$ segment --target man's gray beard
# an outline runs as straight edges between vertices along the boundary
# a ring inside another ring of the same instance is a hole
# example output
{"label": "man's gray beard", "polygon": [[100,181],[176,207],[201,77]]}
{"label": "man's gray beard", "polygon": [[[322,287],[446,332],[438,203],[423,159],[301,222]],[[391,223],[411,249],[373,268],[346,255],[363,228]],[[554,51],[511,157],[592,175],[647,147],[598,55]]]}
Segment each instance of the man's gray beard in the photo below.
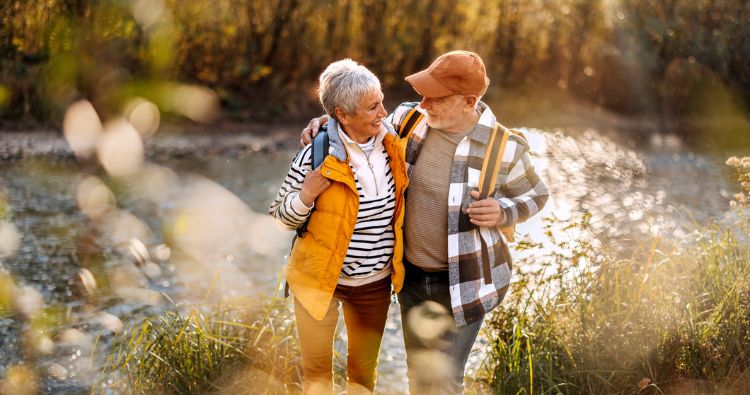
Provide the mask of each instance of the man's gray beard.
{"label": "man's gray beard", "polygon": [[426,118],[426,122],[428,126],[429,127],[435,129],[440,129],[440,125],[435,125],[434,122],[428,114],[425,114]]}

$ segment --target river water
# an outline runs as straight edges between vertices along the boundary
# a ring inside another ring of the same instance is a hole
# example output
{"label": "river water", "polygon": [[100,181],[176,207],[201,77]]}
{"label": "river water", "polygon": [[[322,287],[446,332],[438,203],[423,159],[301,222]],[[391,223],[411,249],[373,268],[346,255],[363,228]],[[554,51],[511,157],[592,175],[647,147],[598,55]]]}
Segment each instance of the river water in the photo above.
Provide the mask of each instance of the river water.
{"label": "river water", "polygon": [[[290,164],[295,149],[286,148],[244,156],[230,154],[152,158],[138,174],[122,179],[107,178],[97,164],[44,155],[0,164],[1,201],[5,207],[5,222],[12,223],[19,244],[0,261],[25,296],[22,302],[32,310],[46,309],[43,322],[30,321],[11,314],[0,315],[0,378],[9,367],[25,361],[35,365],[41,375],[43,393],[82,393],[94,382],[120,321],[146,316],[166,303],[197,302],[216,290],[226,299],[274,292],[293,235],[278,230],[265,212]],[[691,221],[732,221],[727,211],[732,193],[737,189],[724,165],[725,156],[693,152],[675,137],[661,136],[636,139],[629,135],[590,130],[524,130],[534,150],[533,162],[552,191],[552,198],[543,212],[517,229],[521,238],[539,243],[537,248],[519,253],[516,267],[534,266],[534,255],[550,245],[543,228],[551,223],[554,237],[574,240],[581,236],[564,230],[567,224],[578,221],[584,213],[590,214],[592,229],[599,239],[627,249],[633,242],[657,235],[680,238],[692,232]],[[382,349],[377,391],[400,394],[406,391],[405,362],[397,304],[392,305]],[[469,373],[480,367],[486,342],[479,340],[469,362]],[[99,286],[93,295],[82,285],[81,268],[87,268]],[[30,341],[21,335],[40,324],[49,339]],[[344,332],[335,347],[342,356],[345,352]]]}

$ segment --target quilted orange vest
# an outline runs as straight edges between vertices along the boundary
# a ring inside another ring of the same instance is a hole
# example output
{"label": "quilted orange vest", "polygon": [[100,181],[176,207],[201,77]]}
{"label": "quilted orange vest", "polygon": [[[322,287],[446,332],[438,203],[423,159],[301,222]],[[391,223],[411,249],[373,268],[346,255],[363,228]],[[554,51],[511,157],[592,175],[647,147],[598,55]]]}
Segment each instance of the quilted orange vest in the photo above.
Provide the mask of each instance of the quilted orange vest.
{"label": "quilted orange vest", "polygon": [[[341,161],[329,154],[321,166],[321,174],[333,182],[315,201],[315,208],[308,223],[306,233],[295,241],[288,262],[286,278],[292,293],[315,319],[322,320],[327,310],[335,290],[357,219],[359,206],[359,195],[356,189],[353,172],[348,163]],[[395,210],[392,222],[395,238],[391,280],[395,291],[399,292],[403,283],[404,269],[402,261],[403,247],[404,192],[408,184],[405,162],[405,141],[401,142],[396,135],[387,134],[382,142],[390,158],[389,162],[395,184]]]}

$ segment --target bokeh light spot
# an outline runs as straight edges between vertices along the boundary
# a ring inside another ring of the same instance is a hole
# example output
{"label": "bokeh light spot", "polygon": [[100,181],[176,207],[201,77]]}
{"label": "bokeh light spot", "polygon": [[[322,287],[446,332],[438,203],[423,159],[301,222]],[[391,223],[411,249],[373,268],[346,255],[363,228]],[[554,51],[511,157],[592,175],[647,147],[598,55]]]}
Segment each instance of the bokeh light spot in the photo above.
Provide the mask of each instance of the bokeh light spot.
{"label": "bokeh light spot", "polygon": [[98,178],[94,176],[89,176],[79,183],[76,192],[76,200],[79,207],[85,215],[92,219],[96,219],[100,218],[115,207],[115,197],[109,188]]}
{"label": "bokeh light spot", "polygon": [[0,222],[0,257],[7,258],[14,256],[18,249],[21,243],[21,235],[13,223],[2,221],[4,222]]}
{"label": "bokeh light spot", "polygon": [[148,29],[153,25],[160,20],[165,10],[165,5],[163,0],[137,0],[133,6],[133,15],[135,19],[144,29]]}
{"label": "bokeh light spot", "polygon": [[158,107],[153,103],[140,97],[129,104],[126,111],[127,119],[140,134],[144,138],[150,137],[158,130],[160,123],[160,113]]}
{"label": "bokeh light spot", "polygon": [[95,148],[98,140],[102,132],[102,126],[101,121],[92,104],[88,100],[83,100],[75,103],[68,108],[63,121],[63,132],[65,137],[74,153],[80,157],[89,157]]}
{"label": "bokeh light spot", "polygon": [[451,316],[446,308],[440,304],[433,301],[427,301],[409,310],[408,321],[410,329],[421,341],[424,344],[437,345],[446,333],[455,330],[455,325]]}
{"label": "bokeh light spot", "polygon": [[194,121],[203,123],[212,121],[218,113],[219,103],[218,97],[215,92],[210,89],[197,86],[185,85],[181,85],[172,90],[170,97],[170,102],[174,111],[183,115]]}
{"label": "bokeh light spot", "polygon": [[0,393],[4,394],[23,395],[36,395],[38,392],[38,379],[33,369],[29,366],[19,364],[11,367],[6,371],[6,375],[0,384]]}
{"label": "bokeh light spot", "polygon": [[135,173],[142,165],[144,157],[144,152],[143,143],[140,135],[131,124],[126,121],[121,119],[108,124],[102,137],[97,146],[97,154],[100,161],[105,169],[110,175],[118,177],[125,176]]}
{"label": "bokeh light spot", "polygon": [[137,217],[125,211],[121,210],[114,214],[107,216],[102,225],[104,235],[109,238],[109,242],[122,253],[130,253],[131,240],[135,239],[142,240],[149,240],[153,238],[153,234],[150,228],[142,221]]}
{"label": "bokeh light spot", "polygon": [[14,304],[17,311],[28,318],[32,318],[38,314],[44,306],[44,301],[40,292],[34,288],[29,286],[21,286],[18,290],[15,296]]}

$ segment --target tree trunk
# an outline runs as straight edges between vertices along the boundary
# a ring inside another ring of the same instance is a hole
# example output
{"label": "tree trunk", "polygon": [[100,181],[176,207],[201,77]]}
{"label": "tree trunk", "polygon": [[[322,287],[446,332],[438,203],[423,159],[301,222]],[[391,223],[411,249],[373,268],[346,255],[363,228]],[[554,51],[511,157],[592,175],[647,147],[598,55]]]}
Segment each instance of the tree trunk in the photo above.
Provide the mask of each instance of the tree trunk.
{"label": "tree trunk", "polygon": [[510,19],[508,29],[508,33],[506,41],[505,55],[503,65],[503,72],[502,83],[508,83],[512,77],[513,67],[517,51],[517,47],[516,42],[518,34],[519,12],[519,8],[517,0],[512,0],[510,6]]}
{"label": "tree trunk", "polygon": [[280,44],[286,37],[283,33],[286,25],[292,23],[291,19],[292,15],[299,5],[299,0],[290,0],[286,1],[282,0],[281,3],[287,6],[285,7],[280,7],[281,9],[277,17],[274,21],[273,27],[271,33],[272,41],[271,46],[265,58],[264,63],[266,65],[270,65],[274,63]]}

